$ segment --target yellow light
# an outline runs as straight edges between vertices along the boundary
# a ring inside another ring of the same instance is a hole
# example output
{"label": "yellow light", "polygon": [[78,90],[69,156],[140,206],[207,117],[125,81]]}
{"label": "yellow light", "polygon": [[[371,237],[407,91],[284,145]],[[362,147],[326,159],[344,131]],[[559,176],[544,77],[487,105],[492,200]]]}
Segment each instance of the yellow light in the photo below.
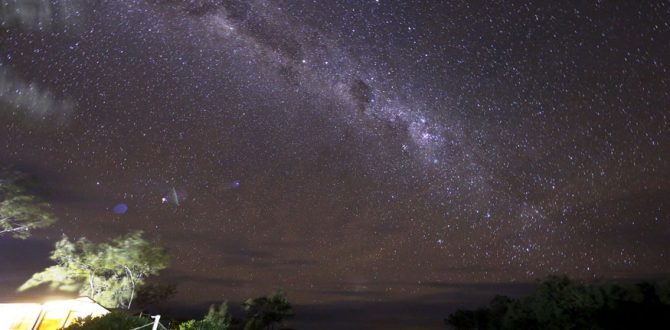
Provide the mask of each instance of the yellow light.
{"label": "yellow light", "polygon": [[89,298],[85,297],[74,299],[48,301],[43,304],[29,303],[0,304],[0,330],[53,330],[60,329],[69,325],[78,318],[90,316],[95,317],[107,314],[109,311]]}

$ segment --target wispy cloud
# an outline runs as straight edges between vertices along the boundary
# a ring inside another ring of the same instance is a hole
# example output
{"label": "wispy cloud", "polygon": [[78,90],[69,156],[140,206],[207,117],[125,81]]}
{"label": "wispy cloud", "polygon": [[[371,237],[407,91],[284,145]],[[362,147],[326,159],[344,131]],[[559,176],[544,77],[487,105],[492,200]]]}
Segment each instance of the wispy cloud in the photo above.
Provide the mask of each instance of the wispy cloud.
{"label": "wispy cloud", "polygon": [[18,116],[33,120],[47,120],[57,123],[63,123],[73,110],[75,105],[73,101],[58,97],[46,87],[35,82],[30,82],[25,80],[10,69],[0,67],[0,113],[12,116]]}
{"label": "wispy cloud", "polygon": [[5,0],[0,3],[0,26],[5,27],[19,27],[25,29],[29,29],[42,30],[47,28],[65,25],[71,25],[76,21],[80,14],[81,0],[62,0],[58,1],[40,0]]}

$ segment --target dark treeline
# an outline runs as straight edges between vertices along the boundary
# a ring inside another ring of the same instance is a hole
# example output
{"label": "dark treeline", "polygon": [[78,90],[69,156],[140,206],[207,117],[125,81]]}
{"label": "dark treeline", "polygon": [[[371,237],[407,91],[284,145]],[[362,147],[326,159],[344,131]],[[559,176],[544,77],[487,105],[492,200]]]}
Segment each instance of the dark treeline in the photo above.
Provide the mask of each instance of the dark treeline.
{"label": "dark treeline", "polygon": [[[184,321],[179,321],[162,318],[161,322],[168,325],[167,329],[182,330],[291,330],[282,326],[284,321],[294,316],[292,305],[288,301],[283,291],[279,290],[271,295],[246,300],[243,305],[245,319],[234,318],[229,311],[228,305],[225,301],[220,306],[212,305],[203,318]],[[117,309],[106,315],[94,318],[90,317],[76,320],[73,324],[66,328],[66,330],[126,330],[144,327],[154,322],[149,316],[136,315],[128,310]]]}
{"label": "dark treeline", "polygon": [[670,329],[670,281],[644,282],[633,284],[619,284],[608,282],[587,283],[570,279],[564,276],[550,276],[540,281],[534,292],[525,297],[514,299],[504,296],[495,296],[488,306],[474,310],[458,310],[450,315],[444,320],[447,327],[463,330],[470,329],[590,329]]}

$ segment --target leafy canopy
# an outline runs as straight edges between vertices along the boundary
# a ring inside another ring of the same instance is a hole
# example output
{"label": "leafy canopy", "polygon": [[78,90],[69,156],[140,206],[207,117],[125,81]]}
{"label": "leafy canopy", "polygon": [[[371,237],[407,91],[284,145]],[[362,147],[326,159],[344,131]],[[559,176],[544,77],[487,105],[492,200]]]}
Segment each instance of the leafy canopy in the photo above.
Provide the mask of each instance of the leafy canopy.
{"label": "leafy canopy", "polygon": [[56,265],[48,267],[43,271],[35,274],[17,290],[22,291],[48,282],[52,289],[73,292],[88,296],[104,306],[112,308],[130,308],[137,291],[145,282],[147,276],[156,275],[162,270],[166,268],[169,262],[166,252],[161,248],[143,238],[141,230],[116,238],[110,243],[96,244],[84,238],[72,242],[66,237],[57,242],[50,258],[55,261]]}
{"label": "leafy canopy", "polygon": [[4,235],[10,235],[16,238],[24,239],[30,236],[32,229],[47,227],[55,221],[55,217],[49,210],[49,204],[45,202],[30,192],[30,184],[27,176],[21,172],[6,170],[0,170],[0,237]]}

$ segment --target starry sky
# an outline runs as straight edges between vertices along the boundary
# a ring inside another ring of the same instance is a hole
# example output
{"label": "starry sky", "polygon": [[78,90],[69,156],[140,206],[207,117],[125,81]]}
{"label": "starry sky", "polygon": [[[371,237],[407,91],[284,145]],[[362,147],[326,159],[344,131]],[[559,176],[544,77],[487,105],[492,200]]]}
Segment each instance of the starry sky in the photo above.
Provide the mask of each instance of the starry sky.
{"label": "starry sky", "polygon": [[60,222],[25,242],[0,237],[0,297],[18,299],[12,288],[46,265],[51,245],[63,234],[101,241],[140,228],[170,252],[173,264],[158,280],[179,284],[170,308],[179,311],[225,299],[232,302],[284,288],[297,310],[296,326],[326,328],[340,324],[437,328],[453,306],[484,302],[494,293],[516,292],[539,277],[558,272],[581,278],[650,279],[670,273],[670,45],[670,3],[666,1],[433,1],[135,0],[113,1],[56,0],[35,2],[3,1],[0,25],[0,165],[12,165],[39,178]]}

